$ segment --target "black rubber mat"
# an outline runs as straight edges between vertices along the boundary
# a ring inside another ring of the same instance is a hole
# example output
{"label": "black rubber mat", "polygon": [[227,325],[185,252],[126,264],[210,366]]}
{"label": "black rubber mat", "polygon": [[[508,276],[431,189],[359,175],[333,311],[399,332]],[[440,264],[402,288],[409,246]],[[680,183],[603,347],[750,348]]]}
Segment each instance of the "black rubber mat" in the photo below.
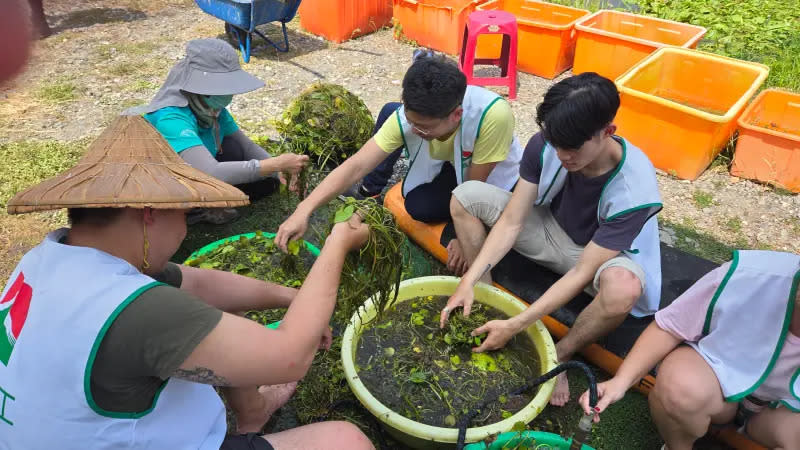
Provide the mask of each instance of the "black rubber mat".
{"label": "black rubber mat", "polygon": [[[560,275],[531,261],[512,249],[492,271],[493,280],[528,303],[534,302],[554,283],[559,279]],[[661,308],[667,306],[701,277],[716,267],[715,263],[668,246],[661,243],[662,271],[662,287]],[[652,317],[638,318],[629,315],[621,326],[597,344],[623,358],[627,355],[636,339],[652,320]],[[571,327],[579,313],[593,298],[582,292],[569,303],[550,315],[566,326]],[[446,247],[450,240],[455,237],[455,230],[451,222],[444,229],[439,243]]]}

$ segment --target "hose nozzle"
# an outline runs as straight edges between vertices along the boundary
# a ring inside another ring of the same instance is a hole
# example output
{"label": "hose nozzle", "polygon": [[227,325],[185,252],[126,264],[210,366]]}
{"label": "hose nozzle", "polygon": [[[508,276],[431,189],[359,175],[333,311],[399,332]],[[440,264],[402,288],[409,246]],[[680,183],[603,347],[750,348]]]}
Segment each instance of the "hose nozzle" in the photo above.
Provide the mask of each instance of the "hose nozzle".
{"label": "hose nozzle", "polygon": [[583,415],[580,420],[571,442],[570,450],[580,450],[585,442],[587,442],[591,434],[593,420],[596,413],[593,409],[589,414]]}

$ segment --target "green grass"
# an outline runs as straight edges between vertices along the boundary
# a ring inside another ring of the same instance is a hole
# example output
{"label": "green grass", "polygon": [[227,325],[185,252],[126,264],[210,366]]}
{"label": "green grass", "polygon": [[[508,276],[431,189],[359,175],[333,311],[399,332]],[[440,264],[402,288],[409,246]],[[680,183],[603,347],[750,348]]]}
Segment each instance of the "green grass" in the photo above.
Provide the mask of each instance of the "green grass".
{"label": "green grass", "polygon": [[108,73],[118,76],[123,76],[130,75],[134,74],[138,72],[141,65],[133,62],[125,61],[113,65],[108,69]]}
{"label": "green grass", "polygon": [[3,155],[3,163],[0,167],[0,177],[3,181],[0,185],[0,207],[5,208],[7,201],[17,192],[39,182],[44,179],[55,175],[73,166],[85,150],[85,142],[31,141],[0,143],[0,155]]}
{"label": "green grass", "polygon": [[713,203],[713,194],[700,190],[695,190],[692,195],[693,200],[696,206],[701,209],[711,206]]}
{"label": "green grass", "polygon": [[787,219],[786,224],[792,229],[795,234],[800,234],[800,218],[794,217]]}
{"label": "green grass", "polygon": [[692,220],[686,220],[680,224],[661,218],[659,220],[663,226],[672,229],[676,236],[675,247],[688,253],[690,253],[720,264],[730,260],[734,249],[742,247],[741,242],[737,242],[737,246],[734,247],[722,242],[711,236],[697,231]]}
{"label": "green grass", "polygon": [[125,86],[126,90],[134,92],[141,92],[154,91],[156,90],[161,86],[156,83],[151,82],[146,80],[137,80]]}
{"label": "green grass", "polygon": [[77,98],[78,94],[76,85],[72,81],[66,80],[57,80],[49,82],[45,82],[38,87],[35,92],[35,97],[45,102],[54,104],[61,103],[73,100]]}
{"label": "green grass", "polygon": [[[601,415],[600,422],[594,425],[589,445],[597,449],[659,449],[662,442],[650,417],[647,397],[635,391],[629,391],[623,399],[610,407]],[[530,425],[531,429],[551,432],[568,437],[573,434],[583,413],[577,401],[572,401],[563,407],[548,406]],[[576,399],[589,388],[583,374],[573,372],[568,374],[570,385],[571,399]],[[595,370],[599,382],[609,377]]]}
{"label": "green grass", "polygon": [[779,195],[786,196],[791,196],[789,197],[796,195],[796,193],[785,188],[778,186],[773,185],[773,192]]}
{"label": "green grass", "polygon": [[159,46],[153,42],[144,42],[124,43],[120,42],[111,44],[102,44],[97,47],[95,51],[98,57],[105,59],[121,55],[126,56],[145,56],[150,54]]}
{"label": "green grass", "polygon": [[[800,2],[780,0],[629,0],[629,4],[641,14],[705,27],[709,31],[698,46],[699,50],[739,59],[761,63],[769,66],[771,71],[763,87],[780,87],[800,92],[800,37]],[[555,3],[596,11],[600,9],[613,9],[607,0],[551,0]]]}
{"label": "green grass", "polygon": [[764,87],[775,86],[800,91],[800,60],[797,56],[800,52],[800,2],[787,2],[783,0],[636,0],[642,14],[651,15],[662,18],[706,27],[709,31],[697,49],[735,58],[766,64],[772,69]]}
{"label": "green grass", "polygon": [[724,223],[725,228],[731,231],[736,233],[741,232],[742,228],[742,223],[740,218],[736,217],[729,217]]}

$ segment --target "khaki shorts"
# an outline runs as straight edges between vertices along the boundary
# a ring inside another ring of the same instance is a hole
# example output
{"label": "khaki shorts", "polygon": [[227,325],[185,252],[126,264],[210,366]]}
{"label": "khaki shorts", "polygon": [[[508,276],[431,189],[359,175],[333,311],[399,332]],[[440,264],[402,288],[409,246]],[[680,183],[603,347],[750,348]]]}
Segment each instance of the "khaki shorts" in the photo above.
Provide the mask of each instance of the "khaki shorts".
{"label": "khaki shorts", "polygon": [[[530,214],[526,217],[522,229],[513,246],[516,251],[529,259],[558,273],[564,274],[577,264],[584,247],[576,244],[557,223],[548,206],[534,206]],[[469,213],[480,220],[488,227],[494,227],[512,194],[493,185],[477,181],[467,181],[456,188],[452,193],[455,197]],[[601,272],[610,267],[621,267],[633,273],[640,281],[643,293],[645,289],[645,274],[643,268],[624,254],[620,254],[601,265],[596,272],[592,283],[584,289],[589,295],[596,296],[599,289],[599,279]]]}

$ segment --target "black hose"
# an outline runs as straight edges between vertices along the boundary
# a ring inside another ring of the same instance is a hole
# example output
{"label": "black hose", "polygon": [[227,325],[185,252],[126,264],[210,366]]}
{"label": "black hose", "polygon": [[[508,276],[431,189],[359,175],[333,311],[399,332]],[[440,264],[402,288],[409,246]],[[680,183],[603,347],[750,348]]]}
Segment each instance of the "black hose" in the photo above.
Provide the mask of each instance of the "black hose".
{"label": "black hose", "polygon": [[[573,360],[561,364],[552,370],[534,379],[530,380],[524,385],[511,391],[509,395],[516,395],[541,384],[542,384],[563,372],[570,369],[581,369],[586,376],[589,387],[589,407],[594,408],[597,404],[597,388],[596,377],[588,366],[582,362]],[[462,450],[465,444],[466,432],[468,427],[472,421],[481,411],[485,406],[498,400],[501,395],[498,395],[493,398],[484,402],[478,407],[474,409],[460,419],[458,423],[458,436],[456,450]]]}

